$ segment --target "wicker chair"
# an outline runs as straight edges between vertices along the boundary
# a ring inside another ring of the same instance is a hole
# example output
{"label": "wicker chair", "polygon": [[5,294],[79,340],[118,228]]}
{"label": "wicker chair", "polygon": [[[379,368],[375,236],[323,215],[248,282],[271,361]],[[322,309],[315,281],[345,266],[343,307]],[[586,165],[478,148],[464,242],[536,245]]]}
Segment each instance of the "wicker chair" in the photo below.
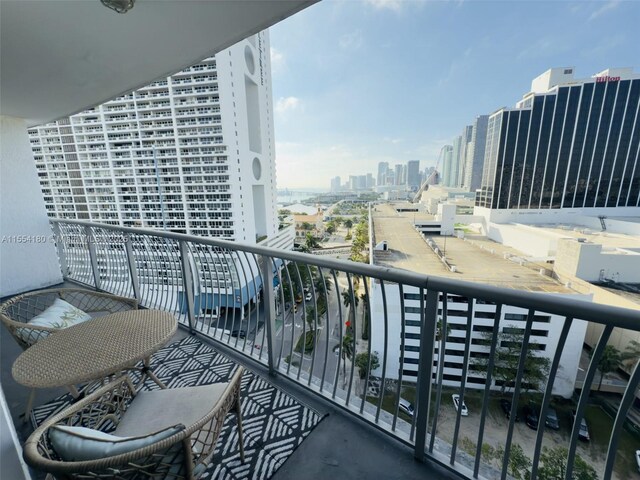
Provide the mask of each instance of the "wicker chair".
{"label": "wicker chair", "polygon": [[[227,413],[234,407],[237,417],[240,458],[244,463],[240,391],[243,368],[239,366],[229,383],[212,385],[204,387],[189,387],[136,393],[134,385],[126,375],[102,387],[83,399],[48,419],[31,434],[24,446],[24,459],[33,468],[49,473],[59,479],[91,478],[124,480],[142,478],[184,480],[197,478],[204,473],[213,453]],[[157,432],[157,424],[149,429],[148,423],[158,423],[155,416],[164,416],[171,425],[182,423],[186,428],[165,439],[133,451],[115,456],[85,461],[63,461],[51,446],[48,433],[54,425],[81,426],[119,434],[121,425],[127,423],[137,430],[136,434]],[[218,387],[219,394],[208,397],[207,403],[193,395],[194,389]],[[147,402],[143,394],[161,396],[167,394],[175,399],[179,397],[179,402]],[[191,416],[200,411],[206,412],[188,425],[184,421],[191,409]],[[175,408],[182,402],[182,407],[190,402],[190,408]],[[164,408],[165,412],[158,412],[158,407]],[[127,418],[127,411],[133,414]],[[143,410],[145,415],[138,415]]]}
{"label": "wicker chair", "polygon": [[0,305],[0,318],[18,344],[25,350],[39,340],[58,329],[41,326],[29,326],[30,333],[26,339],[17,333],[25,328],[25,324],[51,306],[55,299],[59,298],[71,304],[92,316],[99,316],[138,308],[138,302],[134,299],[82,289],[50,289],[31,292],[16,296]]}

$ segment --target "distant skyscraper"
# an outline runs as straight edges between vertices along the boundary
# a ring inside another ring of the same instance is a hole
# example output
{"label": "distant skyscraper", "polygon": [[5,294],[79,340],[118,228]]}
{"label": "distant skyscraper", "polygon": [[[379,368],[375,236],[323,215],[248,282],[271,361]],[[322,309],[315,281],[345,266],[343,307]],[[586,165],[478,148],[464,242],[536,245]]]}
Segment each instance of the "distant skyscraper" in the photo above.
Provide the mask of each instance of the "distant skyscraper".
{"label": "distant skyscraper", "polygon": [[266,235],[271,236],[278,232],[271,85],[268,31],[253,36],[191,67],[78,114],[28,130],[47,210],[51,216],[85,220],[123,226],[139,226],[251,242]]}
{"label": "distant skyscraper", "polygon": [[395,166],[394,173],[395,185],[402,185],[404,184],[403,179],[403,167],[405,167],[401,164],[396,164]]}
{"label": "distant skyscraper", "polygon": [[464,127],[461,136],[461,142],[459,156],[459,166],[458,175],[456,181],[456,187],[463,187],[466,174],[467,158],[471,149],[472,149],[473,128],[472,124]]}
{"label": "distant skyscraper", "polygon": [[442,172],[441,179],[441,184],[444,186],[450,186],[453,157],[453,145],[445,145],[443,149],[442,157],[442,161],[441,172]]}
{"label": "distant skyscraper", "polygon": [[421,177],[419,164],[419,160],[412,160],[407,163],[407,185],[412,189],[416,190],[420,187],[421,183]]}
{"label": "distant skyscraper", "polygon": [[487,142],[481,192],[475,201],[478,206],[493,209],[543,209],[617,207],[640,207],[640,75],[634,74],[631,68],[605,70],[591,78],[579,80],[573,78],[573,67],[552,69],[533,80],[531,91],[512,109],[503,108],[489,117],[487,131]]}
{"label": "distant skyscraper", "polygon": [[331,190],[332,192],[336,192],[341,190],[341,177],[339,176],[335,176],[337,177],[332,178],[331,183]]}
{"label": "distant skyscraper", "polygon": [[375,180],[372,174],[373,173],[367,173],[366,176],[366,188],[369,189],[374,187],[375,185]]}
{"label": "distant skyscraper", "polygon": [[463,159],[462,156],[464,152],[464,148],[462,136],[459,135],[453,138],[453,147],[451,164],[451,168],[449,176],[448,184],[447,186],[451,187],[455,187],[459,186],[458,181],[462,166]]}
{"label": "distant skyscraper", "polygon": [[482,181],[482,175],[485,153],[486,139],[487,133],[488,115],[482,115],[477,117],[473,125],[473,132],[471,141],[467,146],[465,173],[463,185],[468,191],[474,191],[480,188]]}
{"label": "distant skyscraper", "polygon": [[387,162],[380,162],[378,165],[378,170],[377,185],[380,186],[387,185],[388,181],[389,163]]}

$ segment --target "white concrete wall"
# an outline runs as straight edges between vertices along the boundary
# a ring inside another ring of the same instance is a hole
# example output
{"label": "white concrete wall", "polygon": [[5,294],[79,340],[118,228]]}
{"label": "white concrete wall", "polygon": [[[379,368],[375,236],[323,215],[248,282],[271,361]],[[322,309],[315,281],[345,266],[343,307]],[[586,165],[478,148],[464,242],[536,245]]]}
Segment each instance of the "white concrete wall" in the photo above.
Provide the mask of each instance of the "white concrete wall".
{"label": "white concrete wall", "polygon": [[454,235],[456,212],[456,206],[453,204],[440,204],[437,211],[436,220],[441,223],[441,235]]}
{"label": "white concrete wall", "polygon": [[[560,368],[554,381],[553,393],[568,398],[573,394],[582,348],[586,334],[587,322],[574,320],[561,357]],[[387,361],[386,378],[397,379],[400,366],[400,340],[402,328],[399,290],[388,284],[385,288],[387,312]],[[372,326],[371,349],[379,353],[381,360],[384,349],[384,309],[380,285],[374,282],[371,289]],[[546,336],[536,336],[531,339],[547,347],[540,355],[551,358],[555,353],[560,333],[563,326],[563,317],[552,315],[549,322],[534,321],[533,329],[548,332]],[[418,347],[420,343],[419,339],[407,338],[407,334],[420,335],[420,327],[406,323],[420,321],[420,313],[410,311],[405,313],[405,357],[404,370],[417,372]],[[527,315],[527,310],[504,304],[499,329],[513,325],[524,329],[525,322],[505,319],[505,315],[510,314]],[[457,363],[462,362],[464,347],[464,343],[446,342],[446,350],[461,352],[457,355],[446,354],[444,361]],[[493,326],[494,319],[474,316],[472,326]],[[419,299],[405,299],[405,310],[419,309],[420,304]],[[495,312],[495,306],[487,304],[476,304],[474,312]],[[466,317],[449,315],[449,322],[457,324],[466,324]],[[458,376],[462,373],[462,369],[445,367],[444,374]],[[452,329],[449,335],[453,337],[464,338],[464,330]],[[487,347],[472,343],[471,351],[488,352]],[[420,294],[417,288],[405,287],[403,293],[411,295]],[[461,305],[450,301],[448,305],[449,311],[462,309]],[[479,389],[484,388],[484,384],[468,382],[466,387]],[[444,379],[443,384],[450,386],[459,386],[459,381]],[[591,295],[570,295],[573,298],[590,301]],[[403,381],[413,382],[417,377],[404,374]],[[472,338],[484,338],[480,332],[472,331]],[[382,375],[381,366],[375,371],[375,375]],[[500,386],[492,385],[492,389],[499,390]],[[540,315],[550,315],[543,312],[536,312]],[[471,371],[468,376],[474,376]]]}
{"label": "white concrete wall", "polygon": [[500,224],[514,223],[527,224],[570,224],[582,226],[598,231],[603,230],[598,216],[605,216],[607,231],[635,235],[640,235],[640,222],[625,221],[625,217],[640,217],[640,207],[593,208],[575,209],[533,209],[511,210],[504,209],[494,210],[476,206],[473,214],[485,216],[488,222]]}
{"label": "white concrete wall", "polygon": [[4,116],[0,116],[0,297],[6,296],[59,283],[62,281],[61,271],[46,211],[25,123],[22,119]]}
{"label": "white concrete wall", "polygon": [[31,478],[27,467],[22,457],[22,451],[5,398],[2,388],[0,386],[0,478],[10,480],[22,480]]}
{"label": "white concrete wall", "polygon": [[528,256],[539,258],[553,256],[556,254],[558,240],[566,237],[555,233],[543,231],[538,228],[521,225],[516,225],[488,223],[487,236],[492,240],[510,247],[514,248]]}
{"label": "white concrete wall", "polygon": [[574,239],[567,239],[559,242],[555,268],[559,272],[566,275],[571,275],[590,282],[606,279],[613,280],[617,282],[636,283],[640,282],[640,253],[629,250],[619,249],[612,251],[603,251],[602,245],[588,242],[579,242]]}

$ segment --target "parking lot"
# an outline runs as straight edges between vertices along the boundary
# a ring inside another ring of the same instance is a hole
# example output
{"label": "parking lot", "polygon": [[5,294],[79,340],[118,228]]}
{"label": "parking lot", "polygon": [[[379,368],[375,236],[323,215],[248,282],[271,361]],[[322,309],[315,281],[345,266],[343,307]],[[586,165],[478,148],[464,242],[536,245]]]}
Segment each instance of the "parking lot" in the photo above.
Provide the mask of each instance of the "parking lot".
{"label": "parking lot", "polygon": [[[586,418],[591,438],[590,442],[578,441],[577,453],[597,470],[598,475],[602,477],[604,465],[613,419],[597,405],[593,404],[587,406]],[[469,412],[468,417],[461,417],[459,440],[459,448],[466,450],[464,446],[473,446],[468,453],[474,456],[478,434],[482,404],[482,392],[465,392],[465,403]],[[508,426],[508,421],[500,405],[500,399],[509,397],[495,392],[490,399],[484,433],[483,444],[487,444],[494,448],[504,447]],[[640,440],[624,430],[621,436],[614,471],[613,478],[621,480],[640,478],[635,459],[635,450],[640,449]],[[561,399],[554,399],[551,406],[556,410],[560,427],[557,431],[545,428],[542,445],[552,448],[560,446],[568,448],[570,432],[572,427],[571,410],[576,407],[573,402]],[[443,387],[440,411],[438,418],[437,437],[449,443],[452,442],[457,414],[450,396],[458,391]],[[521,446],[524,452],[529,458],[533,457],[537,432],[525,424],[522,408],[528,401],[526,396],[524,400],[520,402],[518,412],[521,421],[514,423],[513,443]],[[404,387],[402,397],[415,404],[415,390],[411,387]],[[385,399],[384,408],[392,412],[394,400],[391,396]],[[490,462],[497,468],[501,468],[501,462],[494,459]],[[529,394],[528,398],[539,398],[539,395]],[[401,418],[410,422],[409,418],[401,413]]]}

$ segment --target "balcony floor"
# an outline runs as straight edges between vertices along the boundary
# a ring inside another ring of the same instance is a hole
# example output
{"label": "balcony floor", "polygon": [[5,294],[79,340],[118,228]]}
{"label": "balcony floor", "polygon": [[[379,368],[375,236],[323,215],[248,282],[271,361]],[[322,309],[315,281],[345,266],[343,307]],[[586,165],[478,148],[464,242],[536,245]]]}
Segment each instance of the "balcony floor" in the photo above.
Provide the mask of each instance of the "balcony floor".
{"label": "balcony floor", "polygon": [[[272,478],[278,480],[309,478],[370,479],[400,479],[455,478],[439,467],[420,463],[413,459],[412,450],[319,397],[283,377],[269,377],[266,367],[250,361],[226,347],[199,336],[199,340],[210,345],[236,362],[245,366],[320,413],[327,415],[277,472]],[[24,422],[21,416],[29,394],[29,389],[16,383],[11,376],[11,365],[22,351],[5,328],[0,326],[0,380],[20,440],[24,441],[32,431],[30,424]],[[66,392],[65,389],[37,390],[34,405],[41,405]],[[179,329],[173,340],[178,340],[190,335],[187,330]]]}

